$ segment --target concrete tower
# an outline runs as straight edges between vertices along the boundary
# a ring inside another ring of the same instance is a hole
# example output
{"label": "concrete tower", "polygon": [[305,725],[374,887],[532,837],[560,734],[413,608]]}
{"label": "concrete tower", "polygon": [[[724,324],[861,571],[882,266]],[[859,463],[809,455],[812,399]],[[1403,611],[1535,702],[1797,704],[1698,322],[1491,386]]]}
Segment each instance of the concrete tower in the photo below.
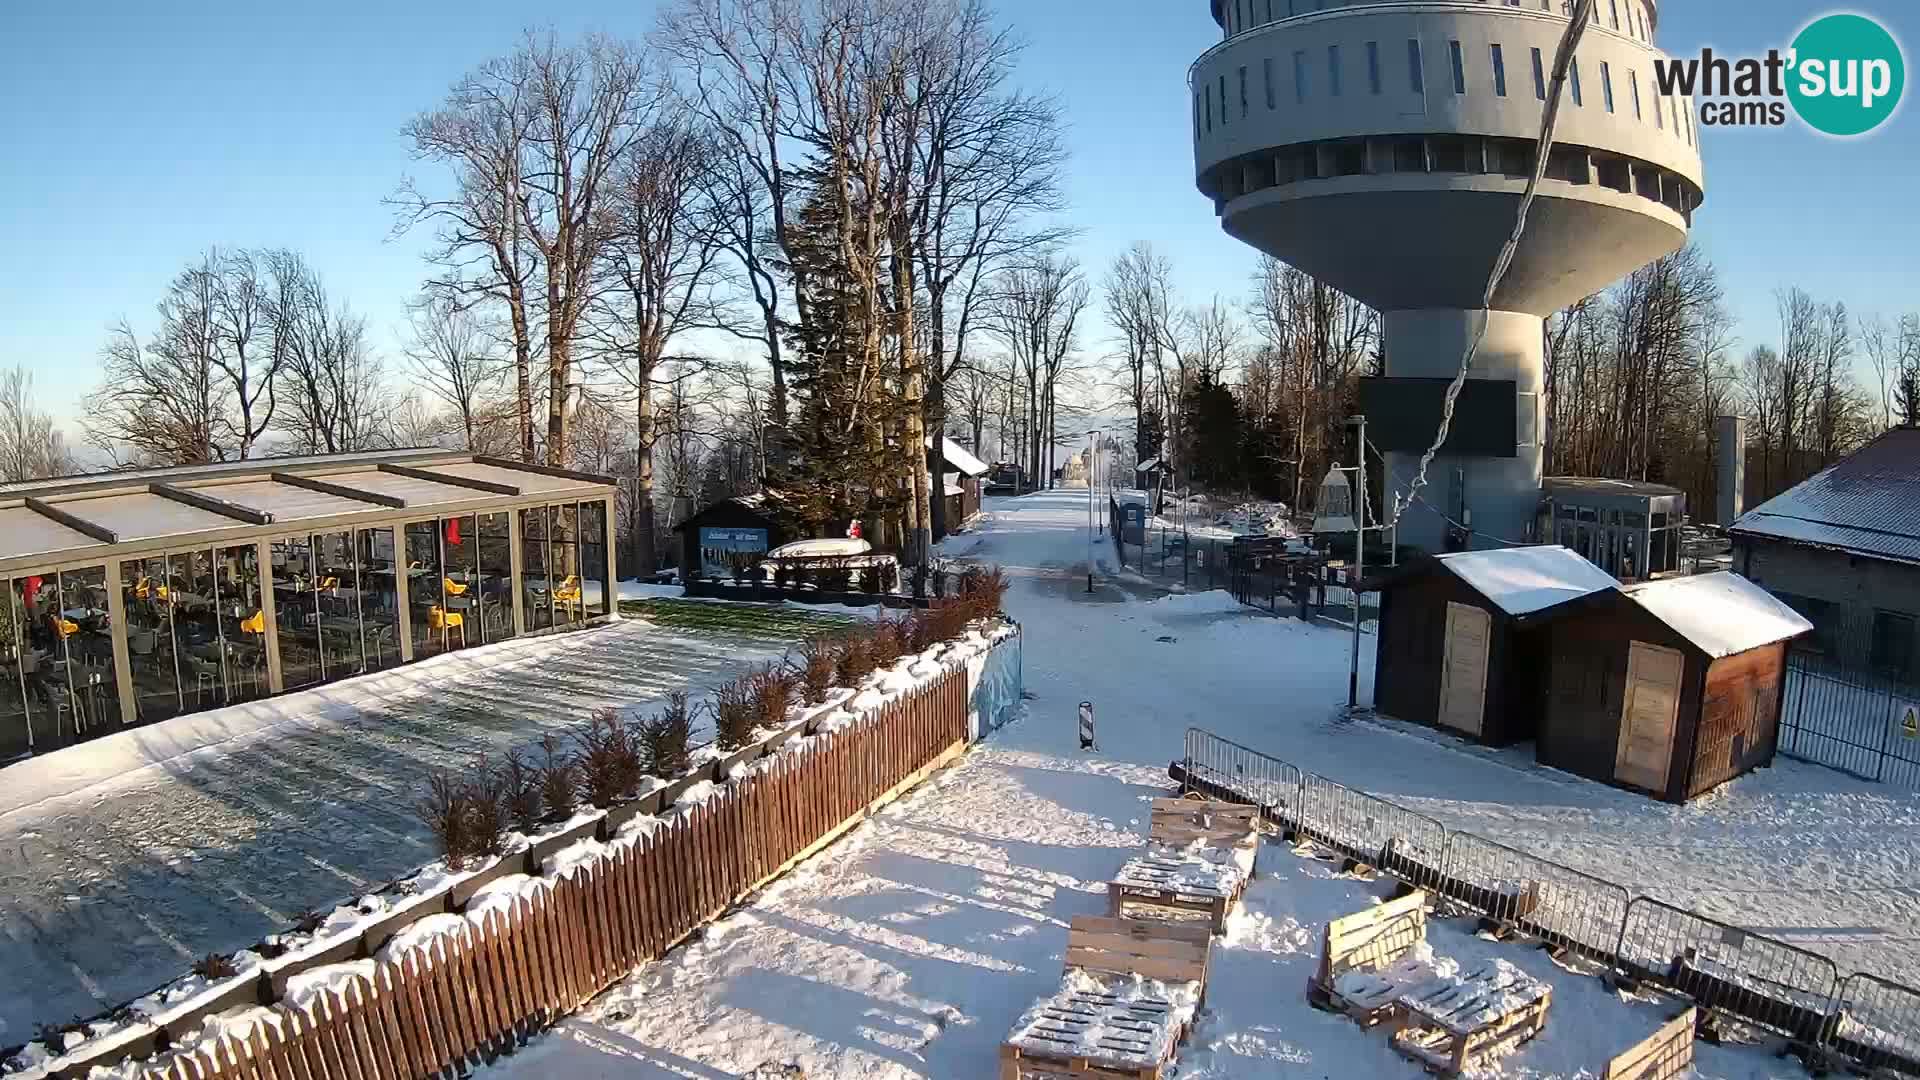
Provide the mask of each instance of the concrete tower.
{"label": "concrete tower", "polygon": [[[1572,8],[1560,0],[1209,0],[1226,38],[1195,61],[1190,73],[1197,181],[1228,233],[1383,311],[1387,375],[1362,389],[1371,440],[1387,454],[1389,493],[1404,491],[1438,424],[1441,398],[1478,323],[1483,291],[1531,172],[1554,55]],[[1528,538],[1539,502],[1542,470],[1543,317],[1682,246],[1704,189],[1690,99],[1658,95],[1654,72],[1657,9],[1650,0],[1598,0],[1563,97],[1553,151],[1517,257],[1506,275],[1444,447],[1417,502],[1401,518],[1400,541],[1436,551],[1460,542],[1441,515],[1472,524],[1472,547]]]}

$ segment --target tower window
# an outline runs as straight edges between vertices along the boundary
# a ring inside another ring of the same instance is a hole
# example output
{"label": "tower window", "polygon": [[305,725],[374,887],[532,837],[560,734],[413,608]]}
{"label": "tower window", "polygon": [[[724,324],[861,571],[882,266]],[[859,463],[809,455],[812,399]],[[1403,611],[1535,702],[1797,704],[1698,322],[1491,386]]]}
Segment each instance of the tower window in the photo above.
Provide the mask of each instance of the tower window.
{"label": "tower window", "polygon": [[1408,39],[1408,51],[1410,75],[1410,86],[1413,93],[1424,94],[1424,84],[1421,46],[1418,38]]}
{"label": "tower window", "polygon": [[1243,119],[1247,117],[1249,113],[1248,86],[1248,71],[1246,66],[1242,65],[1238,67],[1238,86],[1241,109]]}
{"label": "tower window", "polygon": [[1577,107],[1583,105],[1582,88],[1576,56],[1570,59],[1570,85],[1573,104]]}
{"label": "tower window", "polygon": [[1210,81],[1204,88],[1206,131],[1211,132],[1213,128],[1213,112],[1212,85]]}
{"label": "tower window", "polygon": [[1293,52],[1294,76],[1297,103],[1304,103],[1307,98],[1308,74],[1307,69],[1308,63],[1304,49]]}
{"label": "tower window", "polygon": [[1328,46],[1327,52],[1329,68],[1329,86],[1331,96],[1340,96],[1342,91],[1340,61],[1340,47],[1336,43]]}
{"label": "tower window", "polygon": [[1201,100],[1199,96],[1195,96],[1193,100],[1193,124],[1196,139],[1202,131]]}
{"label": "tower window", "polygon": [[1453,89],[1455,94],[1462,95],[1466,93],[1462,44],[1457,40],[1452,40],[1449,44],[1453,81]]}
{"label": "tower window", "polygon": [[1491,45],[1491,54],[1495,93],[1500,97],[1506,97],[1507,91],[1502,45],[1496,43]]}
{"label": "tower window", "polygon": [[1546,87],[1542,51],[1538,48],[1533,48],[1531,52],[1532,70],[1534,84],[1537,98],[1543,102],[1546,98]]}
{"label": "tower window", "polygon": [[1609,0],[1610,6],[1610,14],[1611,28],[1617,31],[1620,26],[1619,15],[1618,0]]}
{"label": "tower window", "polygon": [[1244,30],[1246,26],[1244,0],[1236,0],[1235,8],[1236,10],[1236,22],[1240,30]]}
{"label": "tower window", "polygon": [[1381,83],[1379,63],[1378,43],[1370,40],[1366,45],[1367,65],[1370,93],[1377,96],[1381,93]]}
{"label": "tower window", "polygon": [[1661,100],[1656,91],[1656,98],[1654,107],[1652,111],[1654,115],[1657,128],[1664,130],[1665,125],[1664,120],[1664,108],[1666,107],[1661,104]]}
{"label": "tower window", "polygon": [[1276,107],[1273,67],[1273,61],[1272,57],[1265,57],[1262,63],[1265,105],[1270,111]]}
{"label": "tower window", "polygon": [[1605,110],[1609,113],[1613,113],[1615,109],[1614,99],[1610,75],[1610,69],[1608,63],[1603,61],[1600,65],[1600,71],[1602,82],[1604,104]]}
{"label": "tower window", "polygon": [[1637,72],[1631,69],[1629,73],[1635,119],[1643,119],[1641,100],[1637,79]]}
{"label": "tower window", "polygon": [[1227,82],[1224,71],[1218,78],[1218,86],[1220,109],[1220,116],[1222,127],[1226,125],[1229,115],[1228,111]]}

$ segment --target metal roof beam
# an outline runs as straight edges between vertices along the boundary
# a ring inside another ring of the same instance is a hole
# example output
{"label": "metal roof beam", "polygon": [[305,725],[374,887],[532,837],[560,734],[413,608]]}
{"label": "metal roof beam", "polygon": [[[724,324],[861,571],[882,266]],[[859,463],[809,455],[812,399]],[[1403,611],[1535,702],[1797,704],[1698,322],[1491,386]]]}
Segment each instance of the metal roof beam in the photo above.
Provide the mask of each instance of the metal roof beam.
{"label": "metal roof beam", "polygon": [[379,471],[412,479],[470,489],[498,495],[518,496],[523,494],[523,490],[516,486],[497,482],[442,473],[382,462],[378,467]]}
{"label": "metal roof beam", "polygon": [[270,481],[315,492],[393,509],[404,509],[408,505],[405,499],[396,496],[357,489],[300,474],[273,471],[268,477]]}
{"label": "metal roof beam", "polygon": [[148,486],[152,494],[215,514],[249,524],[262,526],[272,524],[274,519],[270,513],[235,503],[196,491],[164,483],[155,482]]}
{"label": "metal roof beam", "polygon": [[25,506],[37,514],[98,541],[109,544],[117,544],[120,538],[113,530],[78,516],[55,505],[37,498],[29,497],[24,500]]}
{"label": "metal roof beam", "polygon": [[594,484],[613,486],[616,482],[614,478],[553,466],[542,465],[483,455],[477,455],[472,459],[475,463],[514,471],[518,471]]}

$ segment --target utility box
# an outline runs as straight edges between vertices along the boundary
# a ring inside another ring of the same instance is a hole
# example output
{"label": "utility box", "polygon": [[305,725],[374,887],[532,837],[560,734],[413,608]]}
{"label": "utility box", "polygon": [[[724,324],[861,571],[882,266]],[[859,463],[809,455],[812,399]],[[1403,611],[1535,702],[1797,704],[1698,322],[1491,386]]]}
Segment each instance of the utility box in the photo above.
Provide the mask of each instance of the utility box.
{"label": "utility box", "polygon": [[1133,498],[1117,500],[1122,541],[1127,544],[1144,545],[1146,532],[1147,508],[1144,502]]}

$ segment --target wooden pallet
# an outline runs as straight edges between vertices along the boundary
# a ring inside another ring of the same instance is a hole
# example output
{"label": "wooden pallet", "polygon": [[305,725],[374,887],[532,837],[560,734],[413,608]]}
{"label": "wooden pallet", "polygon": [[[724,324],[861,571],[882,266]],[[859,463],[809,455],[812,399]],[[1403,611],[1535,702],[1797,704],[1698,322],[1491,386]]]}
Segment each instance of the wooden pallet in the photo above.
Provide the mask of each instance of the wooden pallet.
{"label": "wooden pallet", "polygon": [[1697,1009],[1690,1007],[1640,1043],[1610,1060],[1602,1080],[1671,1080],[1689,1074],[1692,1067]]}
{"label": "wooden pallet", "polygon": [[1259,845],[1260,808],[1251,805],[1188,797],[1176,799],[1161,798],[1153,800],[1148,841],[1152,844],[1183,849],[1197,843],[1205,847],[1223,849],[1230,855],[1235,852],[1250,853],[1248,876],[1253,876]]}
{"label": "wooden pallet", "polygon": [[1397,990],[1383,978],[1343,994],[1337,986],[1342,976],[1355,971],[1376,971],[1389,965],[1425,939],[1426,892],[1416,890],[1405,896],[1327,923],[1320,961],[1308,988],[1309,1001],[1317,1007],[1344,1013],[1363,1026],[1371,1026],[1393,1016]]}
{"label": "wooden pallet", "polygon": [[1211,933],[1222,933],[1227,916],[1244,892],[1244,881],[1226,893],[1203,893],[1180,888],[1156,888],[1134,882],[1116,881],[1108,883],[1109,913],[1114,919],[1127,916],[1126,908],[1129,904],[1182,915],[1190,914],[1204,917]]}
{"label": "wooden pallet", "polygon": [[[1158,999],[1125,1001],[1111,995],[1077,990],[1043,1006],[1039,1032],[1059,1037],[1059,1051],[1007,1042],[1001,1046],[999,1080],[1065,1080],[1082,1077],[1122,1080],[1161,1080],[1176,1048],[1186,1038],[1192,1023],[1171,1017],[1172,1003]],[[1165,982],[1197,984],[1195,1014],[1204,1001],[1212,938],[1205,928],[1164,922],[1081,916],[1071,920],[1064,971],[1141,977]],[[1100,1043],[1110,1054],[1087,1054],[1077,1036],[1094,1024],[1104,1024],[1116,1033]],[[1145,1065],[1139,1061],[1142,1051],[1157,1042],[1162,1031],[1169,1034],[1163,1059]]]}
{"label": "wooden pallet", "polygon": [[1395,1050],[1431,1071],[1454,1077],[1495,1055],[1527,1041],[1544,1029],[1551,1000],[1551,989],[1543,984],[1540,997],[1487,1019],[1466,1022],[1462,1019],[1481,1013],[1494,996],[1512,988],[1486,977],[1470,975],[1463,981],[1443,980],[1430,987],[1403,994],[1397,1004],[1397,1028],[1390,1039]]}

